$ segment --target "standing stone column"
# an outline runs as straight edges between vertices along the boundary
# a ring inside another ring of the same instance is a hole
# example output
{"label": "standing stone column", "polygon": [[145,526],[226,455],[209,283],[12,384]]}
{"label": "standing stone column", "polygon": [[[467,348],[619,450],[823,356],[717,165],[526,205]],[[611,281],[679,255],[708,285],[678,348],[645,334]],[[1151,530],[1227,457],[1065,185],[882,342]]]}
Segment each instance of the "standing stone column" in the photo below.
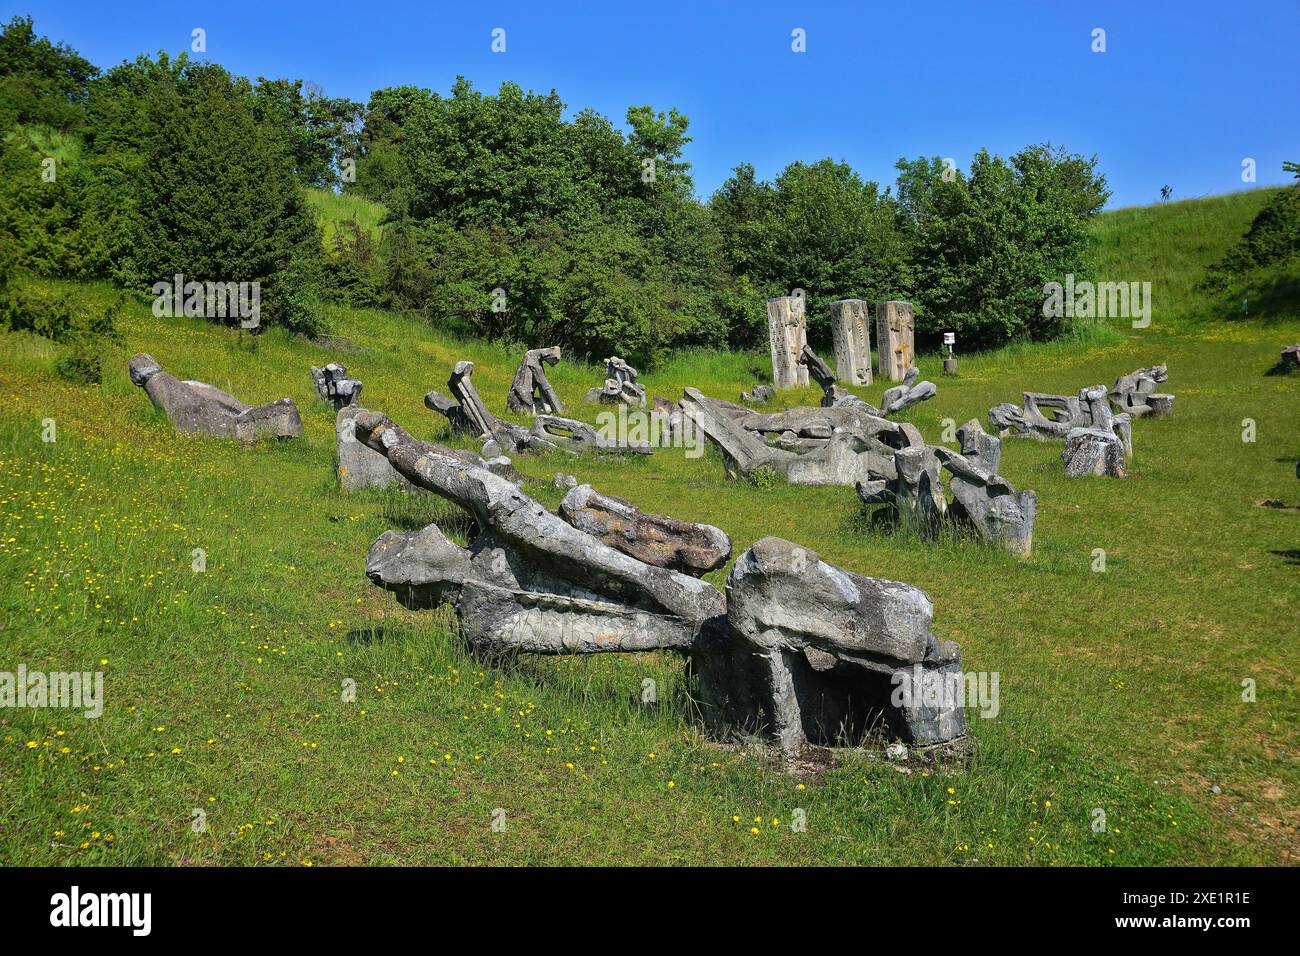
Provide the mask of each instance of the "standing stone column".
{"label": "standing stone column", "polygon": [[876,304],[877,372],[892,381],[903,381],[909,367],[915,364],[914,327],[913,310],[911,302],[891,301]]}
{"label": "standing stone column", "polygon": [[860,299],[843,299],[831,303],[832,332],[836,364],[836,375],[839,381],[857,385],[872,384],[870,340],[867,303]]}
{"label": "standing stone column", "polygon": [[809,385],[808,369],[798,362],[806,342],[806,325],[804,300],[802,296],[783,296],[770,299],[766,302],[769,324],[769,333],[773,370],[773,380],[775,388],[782,389]]}

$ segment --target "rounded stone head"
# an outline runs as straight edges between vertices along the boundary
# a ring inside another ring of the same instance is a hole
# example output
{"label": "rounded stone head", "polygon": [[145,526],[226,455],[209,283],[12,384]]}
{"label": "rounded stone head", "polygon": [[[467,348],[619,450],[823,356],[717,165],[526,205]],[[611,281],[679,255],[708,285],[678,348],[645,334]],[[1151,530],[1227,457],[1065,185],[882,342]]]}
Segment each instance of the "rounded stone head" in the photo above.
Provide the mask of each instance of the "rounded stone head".
{"label": "rounded stone head", "polygon": [[131,380],[137,387],[144,387],[152,377],[162,371],[160,366],[148,353],[139,353],[131,358],[129,362],[129,372]]}

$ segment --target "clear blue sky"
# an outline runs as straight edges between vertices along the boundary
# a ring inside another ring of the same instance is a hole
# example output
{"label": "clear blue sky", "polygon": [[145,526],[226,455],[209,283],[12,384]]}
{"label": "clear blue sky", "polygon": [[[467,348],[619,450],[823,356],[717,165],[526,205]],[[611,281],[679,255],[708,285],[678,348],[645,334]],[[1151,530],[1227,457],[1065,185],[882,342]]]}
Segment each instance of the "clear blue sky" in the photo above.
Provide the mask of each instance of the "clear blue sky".
{"label": "clear blue sky", "polygon": [[[67,42],[102,68],[144,52],[187,50],[193,27],[207,30],[207,57],[242,75],[313,79],[330,94],[365,101],[373,88],[410,83],[445,92],[459,73],[491,92],[505,79],[542,92],[554,88],[572,110],[590,106],[621,125],[629,104],[675,107],[690,116],[693,141],[687,149],[700,195],[707,197],[739,162],[751,162],[768,179],[793,160],[843,159],[868,178],[891,184],[898,156],[950,156],[964,169],[979,146],[1005,155],[1028,143],[1048,140],[1098,157],[1115,193],[1110,206],[1152,203],[1167,183],[1181,199],[1242,189],[1241,160],[1256,159],[1258,184],[1285,183],[1281,162],[1300,159],[1300,4],[1295,0],[1073,2],[1058,0],[833,3],[719,2],[587,3],[537,1],[518,3],[226,0],[215,3],[0,0],[3,18],[31,13],[40,33]],[[506,30],[506,53],[491,53],[491,30]],[[806,30],[807,53],[791,52],[793,29]],[[1091,52],[1093,28],[1106,30],[1106,53]]]}

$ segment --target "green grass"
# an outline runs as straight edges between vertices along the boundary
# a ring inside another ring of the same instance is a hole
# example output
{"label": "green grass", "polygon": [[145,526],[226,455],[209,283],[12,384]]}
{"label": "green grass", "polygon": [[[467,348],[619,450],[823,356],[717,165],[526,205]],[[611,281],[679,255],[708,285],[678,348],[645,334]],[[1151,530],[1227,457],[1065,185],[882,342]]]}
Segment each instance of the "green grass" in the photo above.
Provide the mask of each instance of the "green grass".
{"label": "green grass", "polygon": [[381,222],[387,211],[383,205],[352,193],[339,194],[321,189],[306,189],[305,194],[322,227],[324,243],[328,247],[339,224],[348,221],[355,221],[361,229],[367,232],[377,245],[381,237]]}
{"label": "green grass", "polygon": [[[432,495],[339,494],[333,475],[333,413],[314,398],[307,367],[337,358],[365,383],[364,400],[423,438],[446,440],[444,420],[421,405],[462,357],[476,361],[475,383],[494,412],[510,419],[504,399],[518,356],[486,343],[460,342],[388,312],[331,310],[328,319],[352,347],[340,353],[271,330],[254,342],[196,319],[158,320],[142,305],[124,318],[99,388],[75,387],[54,376],[55,347],[26,333],[2,336],[0,432],[0,670],[104,670],[107,706],[98,721],[59,711],[0,710],[0,864],[662,863],[1043,864],[1122,865],[1296,863],[1297,603],[1300,598],[1300,510],[1257,506],[1267,499],[1298,506],[1300,378],[1264,375],[1300,323],[1251,319],[1209,325],[1158,311],[1150,329],[1091,327],[1073,340],[962,357],[959,378],[940,378],[937,355],[920,360],[939,396],[906,414],[930,439],[1026,389],[1071,392],[1153,362],[1168,361],[1176,403],[1170,419],[1135,423],[1133,476],[1123,481],[1064,479],[1057,445],[1008,440],[1002,473],[1040,495],[1035,554],[1027,561],[956,539],[933,546],[867,530],[851,488],[758,487],[726,480],[716,451],[695,460],[665,449],[645,460],[516,458],[531,495],[554,507],[550,475],[563,470],[651,511],[714,523],[730,533],[737,553],[765,534],[784,536],[851,570],[920,585],[934,598],[936,636],[961,642],[964,668],[1001,674],[1001,714],[972,722],[979,754],[965,770],[905,772],[855,753],[818,778],[797,780],[754,752],[709,744],[686,716],[681,662],[668,654],[520,660],[508,668],[483,668],[462,652],[448,611],[410,613],[364,578],[365,549],[382,530],[437,521],[462,534],[465,522]],[[204,379],[252,402],[292,396],[304,414],[303,440],[250,447],[176,434],[126,376],[126,358],[145,349],[180,377]],[[687,353],[644,376],[650,393],[676,398],[685,384],[733,401],[768,364],[761,354]],[[1114,242],[1120,278],[1160,274],[1140,215]],[[551,378],[577,417],[595,420],[581,396],[601,371],[565,360]],[[644,679],[657,681],[660,705],[639,703]],[[780,405],[816,401],[811,389],[780,394]],[[1257,682],[1257,702],[1241,702],[1242,679]],[[1257,442],[1242,443],[1242,419],[1256,420]],[[1107,832],[1092,832],[1095,808],[1107,811]],[[794,809],[806,812],[806,833],[788,827]],[[193,548],[206,550],[206,572],[192,571]],[[207,832],[192,831],[194,809],[207,812]],[[1106,550],[1106,572],[1092,572],[1094,549]],[[494,809],[506,810],[506,832],[492,832]],[[57,442],[40,441],[45,419],[56,423]],[[347,679],[357,684],[355,704],[340,697]],[[878,401],[883,384],[858,392]],[[1210,247],[1183,262],[1217,257]]]}

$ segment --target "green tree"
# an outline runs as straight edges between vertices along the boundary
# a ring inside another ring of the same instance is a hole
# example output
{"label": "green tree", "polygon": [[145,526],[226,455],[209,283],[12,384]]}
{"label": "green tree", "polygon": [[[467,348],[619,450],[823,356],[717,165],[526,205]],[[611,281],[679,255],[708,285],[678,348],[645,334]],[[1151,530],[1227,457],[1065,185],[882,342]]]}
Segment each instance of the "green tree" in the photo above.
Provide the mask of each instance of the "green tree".
{"label": "green tree", "polygon": [[191,64],[185,56],[172,60],[161,54],[157,60],[143,57],[108,72],[92,96],[90,110],[95,119],[87,145],[91,181],[83,230],[93,236],[103,269],[129,288],[142,289],[180,273],[195,281],[258,282],[262,285],[262,321],[309,333],[320,330],[313,299],[320,272],[320,237],[280,135],[256,118],[250,86],[218,66]]}

